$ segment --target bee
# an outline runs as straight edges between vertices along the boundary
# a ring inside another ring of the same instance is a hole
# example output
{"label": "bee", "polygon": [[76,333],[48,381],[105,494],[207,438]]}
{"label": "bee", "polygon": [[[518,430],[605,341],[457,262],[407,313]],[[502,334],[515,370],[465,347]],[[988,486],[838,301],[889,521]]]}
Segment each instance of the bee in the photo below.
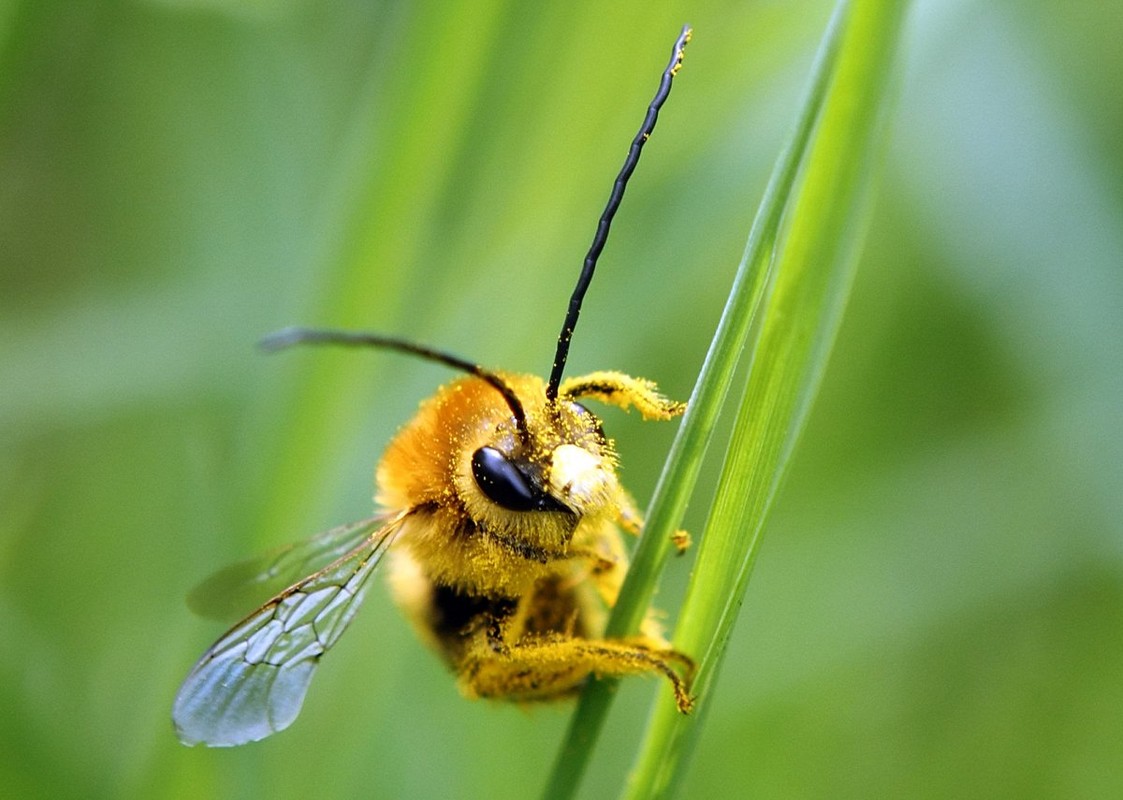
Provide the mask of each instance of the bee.
{"label": "bee", "polygon": [[562,378],[581,304],[627,183],[679,69],[692,31],[684,26],[603,213],[565,316],[549,378],[489,370],[453,355],[397,338],[368,333],[289,328],[265,338],[267,349],[316,344],[385,348],[444,364],[465,374],[437,391],[390,442],[376,470],[376,503],[384,510],[369,519],[330,530],[249,571],[251,583],[287,586],[221,637],[192,668],[174,699],[173,720],[179,739],[186,745],[232,746],[259,740],[288,727],[297,717],[316,666],[348,626],[384,558],[389,565],[391,592],[421,635],[448,662],[466,696],[530,702],[573,696],[591,677],[651,674],[665,677],[683,714],[693,707],[689,687],[694,662],[668,645],[651,610],[635,637],[604,639],[607,613],[615,603],[628,563],[620,529],[636,535],[642,528],[641,515],[617,478],[617,454],[600,421],[581,401],[590,399],[638,411],[645,420],[669,420],[681,414],[686,406],[663,397],[652,382],[612,371]]}

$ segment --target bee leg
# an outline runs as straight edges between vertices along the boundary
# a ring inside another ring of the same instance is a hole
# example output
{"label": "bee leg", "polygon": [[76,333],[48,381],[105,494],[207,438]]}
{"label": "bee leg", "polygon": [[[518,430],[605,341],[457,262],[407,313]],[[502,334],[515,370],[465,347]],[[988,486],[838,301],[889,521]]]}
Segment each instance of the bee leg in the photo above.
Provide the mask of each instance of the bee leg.
{"label": "bee leg", "polygon": [[585,376],[575,377],[564,380],[559,388],[561,396],[569,398],[593,397],[607,403],[626,409],[634,406],[646,420],[668,420],[685,412],[686,404],[671,400],[661,395],[653,382],[614,371],[598,371]]}
{"label": "bee leg", "polygon": [[617,519],[621,528],[633,535],[638,535],[642,531],[644,523],[642,515],[635,506],[635,502],[627,492],[621,490],[618,500],[619,509]]}
{"label": "bee leg", "polygon": [[[578,691],[589,676],[614,677],[650,673],[661,674],[670,681],[679,711],[685,714],[693,708],[694,700],[689,691],[689,679],[695,666],[690,658],[674,650],[649,648],[644,638],[617,640],[589,640],[556,634],[527,638],[514,645],[500,645],[494,640],[481,639],[466,655],[459,669],[461,689],[467,696],[521,700],[543,700],[565,697]],[[677,665],[685,677],[671,665]]]}
{"label": "bee leg", "polygon": [[[636,508],[633,500],[628,494],[622,491],[618,500],[619,508],[617,520],[621,528],[630,534],[637,535],[642,531],[644,524],[642,516]],[[692,541],[689,532],[680,529],[675,531],[670,537],[678,555],[683,555],[690,546]]]}

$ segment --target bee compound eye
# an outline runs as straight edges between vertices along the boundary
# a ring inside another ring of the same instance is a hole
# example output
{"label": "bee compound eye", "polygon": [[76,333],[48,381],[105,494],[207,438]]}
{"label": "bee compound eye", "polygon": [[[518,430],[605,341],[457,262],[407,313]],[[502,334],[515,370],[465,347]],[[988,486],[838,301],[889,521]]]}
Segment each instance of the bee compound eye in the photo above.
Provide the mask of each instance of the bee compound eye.
{"label": "bee compound eye", "polygon": [[539,506],[538,498],[525,476],[503,453],[492,447],[485,446],[475,451],[472,457],[472,474],[479,488],[489,499],[506,509],[514,511],[531,511]]}

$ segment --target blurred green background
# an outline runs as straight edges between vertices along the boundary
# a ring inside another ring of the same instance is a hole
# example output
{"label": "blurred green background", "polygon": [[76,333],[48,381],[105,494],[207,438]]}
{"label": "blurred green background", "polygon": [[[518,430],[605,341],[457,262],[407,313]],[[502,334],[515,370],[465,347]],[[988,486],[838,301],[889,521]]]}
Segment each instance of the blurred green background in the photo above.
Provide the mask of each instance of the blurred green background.
{"label": "blurred green background", "polygon": [[[408,336],[502,368],[546,373],[569,292],[611,183],[683,21],[697,29],[683,72],[623,205],[574,340],[570,372],[612,367],[655,379],[674,397],[688,395],[735,269],[763,183],[790,124],[830,3],[578,4],[24,0],[0,5],[0,795],[15,797],[528,797],[538,793],[567,720],[567,708],[522,709],[461,700],[444,668],[422,648],[379,586],[314,683],[301,719],[285,734],[228,752],[179,746],[168,715],[177,683],[222,627],[187,612],[184,595],[212,570],[255,552],[370,513],[371,469],[388,437],[449,373],[396,355],[312,352],[263,358],[252,345],[264,333],[290,323],[364,327]],[[1123,795],[1123,424],[1123,5],[931,2],[913,8],[878,203],[835,356],[772,522],[684,795],[722,797],[1117,797]],[[582,796],[613,796],[627,769],[655,682],[626,681]],[[622,449],[626,483],[645,501],[674,429],[606,409],[605,424]],[[660,598],[673,609],[690,560],[673,562]],[[698,530],[709,498],[705,482],[688,520]]]}

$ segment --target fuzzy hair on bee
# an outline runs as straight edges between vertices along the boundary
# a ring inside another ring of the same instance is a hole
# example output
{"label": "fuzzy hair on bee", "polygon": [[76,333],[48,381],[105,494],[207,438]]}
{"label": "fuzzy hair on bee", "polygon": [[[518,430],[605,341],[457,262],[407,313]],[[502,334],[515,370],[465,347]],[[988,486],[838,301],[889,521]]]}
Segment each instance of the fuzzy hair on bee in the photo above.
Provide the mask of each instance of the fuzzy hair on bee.
{"label": "fuzzy hair on bee", "polygon": [[531,700],[563,697],[579,689],[590,674],[615,675],[662,671],[686,707],[690,703],[684,682],[669,664],[690,667],[661,637],[653,618],[648,620],[642,635],[626,641],[603,641],[605,613],[615,602],[628,563],[618,526],[638,531],[640,516],[616,477],[616,454],[597,417],[577,402],[583,387],[611,388],[616,403],[644,407],[649,418],[668,419],[682,412],[682,406],[660,396],[652,385],[614,372],[563,382],[557,402],[545,402],[545,382],[533,375],[501,375],[524,405],[527,435],[522,442],[501,397],[480,379],[464,378],[441,389],[391,443],[378,469],[379,501],[386,506],[418,509],[402,525],[399,541],[391,553],[391,585],[398,601],[430,644],[443,654],[459,676],[462,690],[470,696]]}
{"label": "fuzzy hair on bee", "polygon": [[465,696],[526,702],[554,700],[574,695],[592,677],[652,674],[666,679],[683,714],[690,711],[693,661],[665,641],[654,611],[649,611],[637,635],[607,640],[603,633],[629,565],[621,531],[638,535],[644,524],[633,500],[618,481],[616,451],[599,418],[581,402],[591,400],[638,411],[645,420],[669,420],[683,413],[685,405],[663,397],[652,382],[612,371],[562,378],[581,303],[627,183],[680,67],[691,29],[684,27],[602,216],[563,323],[550,378],[488,370],[448,353],[380,334],[297,328],[283,329],[262,342],[270,350],[302,344],[386,348],[444,364],[465,374],[439,389],[393,437],[376,468],[376,515],[223,572],[203,585],[198,594],[211,595],[230,582],[274,589],[273,597],[224,634],[197,662],[178,691],[172,712],[179,740],[188,745],[231,746],[259,740],[291,725],[299,712],[316,666],[345,630],[385,559],[392,594],[422,637],[451,667]]}

